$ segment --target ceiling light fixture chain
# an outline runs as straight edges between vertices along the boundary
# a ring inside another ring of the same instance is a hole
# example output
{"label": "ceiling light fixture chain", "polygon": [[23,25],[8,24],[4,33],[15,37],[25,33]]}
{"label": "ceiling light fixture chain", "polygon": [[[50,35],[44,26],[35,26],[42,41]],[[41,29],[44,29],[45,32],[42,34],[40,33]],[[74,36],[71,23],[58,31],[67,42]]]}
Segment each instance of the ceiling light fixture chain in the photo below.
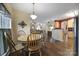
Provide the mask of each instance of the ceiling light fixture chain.
{"label": "ceiling light fixture chain", "polygon": [[35,5],[34,0],[33,1],[32,5],[33,3],[33,14],[29,16],[33,19],[34,21],[37,17],[37,15],[35,15]]}
{"label": "ceiling light fixture chain", "polygon": [[35,4],[34,2],[33,5],[33,14],[35,14],[35,6],[34,8]]}

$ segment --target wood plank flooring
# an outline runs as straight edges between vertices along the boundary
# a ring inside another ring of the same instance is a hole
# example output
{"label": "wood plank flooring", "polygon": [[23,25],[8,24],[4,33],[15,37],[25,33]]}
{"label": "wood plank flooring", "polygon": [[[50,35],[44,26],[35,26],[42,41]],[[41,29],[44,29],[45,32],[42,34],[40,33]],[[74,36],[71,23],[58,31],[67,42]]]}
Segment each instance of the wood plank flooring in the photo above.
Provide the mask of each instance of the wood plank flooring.
{"label": "wood plank flooring", "polygon": [[64,50],[65,46],[64,48],[64,43],[59,43],[61,42],[55,43],[46,42],[46,44],[42,47],[41,51],[42,49],[42,55],[45,56],[63,56],[64,54]]}

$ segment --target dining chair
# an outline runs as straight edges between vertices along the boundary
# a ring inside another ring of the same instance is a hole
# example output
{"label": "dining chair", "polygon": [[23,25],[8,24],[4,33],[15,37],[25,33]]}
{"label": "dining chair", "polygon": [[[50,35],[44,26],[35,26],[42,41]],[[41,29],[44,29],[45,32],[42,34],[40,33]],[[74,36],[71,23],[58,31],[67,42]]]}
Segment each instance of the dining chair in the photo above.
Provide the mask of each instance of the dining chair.
{"label": "dining chair", "polygon": [[27,44],[28,46],[29,56],[31,56],[31,54],[39,53],[40,57],[41,55],[41,41],[40,34],[31,34],[29,35],[27,40],[28,40]]}
{"label": "dining chair", "polygon": [[25,31],[23,30],[19,30],[17,33],[18,37],[22,35],[26,35]]}
{"label": "dining chair", "polygon": [[13,40],[12,41],[11,33],[10,32],[6,32],[5,35],[6,38],[10,49],[10,54],[13,55],[19,55],[23,52],[22,51],[23,48],[25,47],[21,45],[23,44],[15,44]]}

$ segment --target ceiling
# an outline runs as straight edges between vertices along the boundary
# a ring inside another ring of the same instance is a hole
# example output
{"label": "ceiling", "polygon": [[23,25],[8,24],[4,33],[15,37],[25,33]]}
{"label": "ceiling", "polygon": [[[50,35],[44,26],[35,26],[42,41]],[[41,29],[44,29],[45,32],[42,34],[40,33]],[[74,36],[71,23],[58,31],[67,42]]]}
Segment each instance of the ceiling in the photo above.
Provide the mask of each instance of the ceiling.
{"label": "ceiling", "polygon": [[[37,21],[42,22],[44,22],[51,19],[53,20],[54,19],[70,11],[79,9],[79,3],[36,3],[35,6],[35,12],[38,17],[37,16]],[[12,5],[15,9],[23,11],[29,14],[29,17],[31,13],[32,14],[33,9],[32,11],[33,7],[32,3],[12,3]]]}

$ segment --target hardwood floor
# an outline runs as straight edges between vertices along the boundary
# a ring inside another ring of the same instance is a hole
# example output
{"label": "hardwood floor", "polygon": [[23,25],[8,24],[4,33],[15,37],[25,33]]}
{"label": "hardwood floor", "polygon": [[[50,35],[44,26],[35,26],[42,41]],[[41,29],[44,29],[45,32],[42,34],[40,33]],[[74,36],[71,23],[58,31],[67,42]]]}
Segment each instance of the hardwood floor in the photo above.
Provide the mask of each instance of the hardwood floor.
{"label": "hardwood floor", "polygon": [[64,50],[65,46],[64,48],[64,43],[59,43],[61,42],[55,43],[46,42],[46,44],[42,47],[41,51],[42,49],[42,55],[45,56],[63,56],[64,54]]}

